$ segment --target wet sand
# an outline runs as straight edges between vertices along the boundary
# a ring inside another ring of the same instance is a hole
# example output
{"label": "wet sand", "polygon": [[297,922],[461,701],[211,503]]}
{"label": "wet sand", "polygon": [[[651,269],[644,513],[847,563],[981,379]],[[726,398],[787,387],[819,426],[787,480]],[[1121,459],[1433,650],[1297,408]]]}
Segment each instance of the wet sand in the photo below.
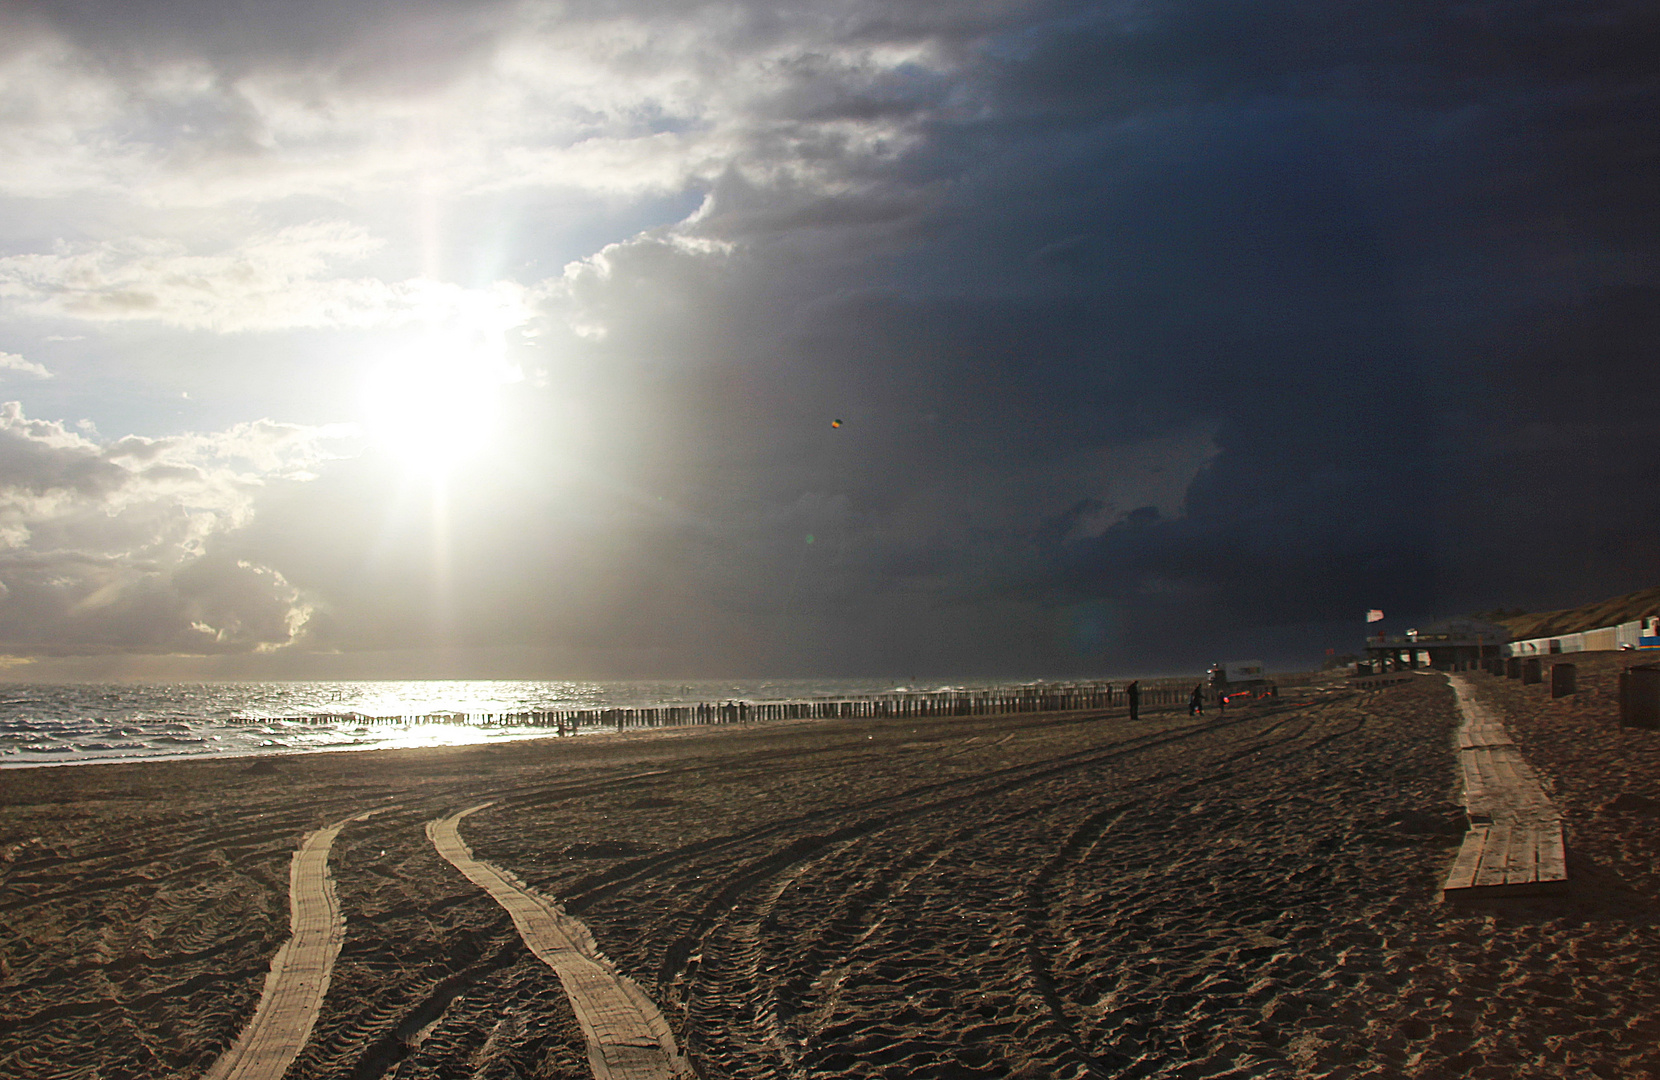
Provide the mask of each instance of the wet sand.
{"label": "wet sand", "polygon": [[0,1075],[20,1077],[202,1077],[251,1016],[274,953],[287,937],[289,860],[305,833],[370,808],[392,807],[340,830],[328,861],[347,926],[326,999],[289,1078],[589,1076],[587,1044],[555,976],[524,946],[505,910],[434,851],[425,823],[493,799],[459,826],[473,853],[559,901],[588,927],[606,958],[653,997],[702,1077],[1660,1076],[1660,733],[1618,731],[1602,674],[1585,658],[1578,701],[1548,703],[1538,688],[1473,676],[1553,790],[1569,829],[1571,892],[1563,898],[1442,905],[1438,892],[1464,828],[1454,786],[1455,699],[1440,676],[1377,691],[1309,690],[1219,716],[1155,711],[1133,726],[1117,713],[806,723],[600,736],[493,747],[14,771],[0,774]]}

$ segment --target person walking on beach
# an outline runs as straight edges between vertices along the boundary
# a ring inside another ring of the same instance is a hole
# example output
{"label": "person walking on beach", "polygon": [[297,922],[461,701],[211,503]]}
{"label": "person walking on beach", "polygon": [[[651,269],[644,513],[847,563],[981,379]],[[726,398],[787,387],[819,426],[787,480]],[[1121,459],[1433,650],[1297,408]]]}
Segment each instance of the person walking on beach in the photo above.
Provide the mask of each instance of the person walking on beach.
{"label": "person walking on beach", "polygon": [[1140,700],[1139,680],[1130,682],[1126,688],[1126,696],[1129,712],[1129,719],[1133,722],[1138,720]]}
{"label": "person walking on beach", "polygon": [[1189,706],[1190,716],[1198,715],[1203,716],[1203,684],[1198,684],[1193,689],[1190,695],[1189,702]]}

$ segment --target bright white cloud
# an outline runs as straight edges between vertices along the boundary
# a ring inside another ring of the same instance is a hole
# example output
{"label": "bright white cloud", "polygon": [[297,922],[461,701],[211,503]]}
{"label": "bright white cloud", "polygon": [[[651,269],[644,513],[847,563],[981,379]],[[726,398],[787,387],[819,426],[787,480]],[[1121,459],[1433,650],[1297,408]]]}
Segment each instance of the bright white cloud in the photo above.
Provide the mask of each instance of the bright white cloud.
{"label": "bright white cloud", "polygon": [[123,139],[117,129],[132,100],[121,85],[107,73],[79,65],[77,52],[65,43],[47,40],[8,51],[0,63],[0,154],[8,164],[0,173],[0,194],[28,198],[53,198],[77,192],[118,191],[154,165],[155,150],[143,142]]}
{"label": "bright white cloud", "polygon": [[951,71],[958,58],[934,33],[909,30],[893,19],[866,36],[838,36],[838,24],[862,22],[856,4],[821,13],[779,13],[762,21],[734,9],[585,18],[531,4],[505,10],[488,47],[458,67],[451,57],[419,92],[392,92],[372,77],[375,57],[364,55],[334,66],[255,61],[232,76],[200,58],[113,65],[96,62],[65,41],[42,36],[0,58],[0,149],[13,164],[0,175],[0,193],[29,197],[101,194],[151,207],[199,207],[310,195],[354,202],[418,190],[454,195],[527,187],[637,194],[704,186],[734,168],[755,181],[786,177],[793,183],[845,184],[865,159],[889,157],[918,140],[919,126],[938,110],[928,81]]}
{"label": "bright white cloud", "polygon": [[298,641],[312,612],[312,604],[275,569],[215,554],[214,542],[251,522],[257,495],[272,483],[304,481],[318,466],[348,450],[355,433],[346,428],[310,428],[259,420],[222,431],[161,439],[129,437],[105,445],[55,422],[28,418],[15,401],[0,407],[0,584],[0,639],[13,651],[43,644],[62,650],[204,651],[206,647],[235,650],[276,648]]}
{"label": "bright white cloud", "polygon": [[542,314],[583,340],[603,342],[617,326],[631,326],[638,330],[678,317],[705,298],[712,302],[710,272],[739,249],[733,242],[705,238],[670,230],[660,230],[608,245],[589,257],[567,263],[559,277],[547,279],[526,293],[527,300]]}
{"label": "bright white cloud", "polygon": [[389,283],[374,277],[340,277],[331,273],[338,265],[362,260],[380,247],[362,228],[338,222],[322,222],[253,236],[232,249],[205,254],[190,252],[177,242],[137,239],[115,241],[78,249],[63,244],[51,253],[14,255],[0,259],[0,296],[28,313],[95,321],[151,321],[185,329],[236,332],[338,327],[391,327],[468,316],[481,307],[499,309],[517,306],[517,288],[507,283],[479,291],[419,278]]}
{"label": "bright white cloud", "polygon": [[13,371],[44,379],[52,377],[52,373],[42,365],[28,360],[24,357],[14,353],[0,352],[0,370]]}

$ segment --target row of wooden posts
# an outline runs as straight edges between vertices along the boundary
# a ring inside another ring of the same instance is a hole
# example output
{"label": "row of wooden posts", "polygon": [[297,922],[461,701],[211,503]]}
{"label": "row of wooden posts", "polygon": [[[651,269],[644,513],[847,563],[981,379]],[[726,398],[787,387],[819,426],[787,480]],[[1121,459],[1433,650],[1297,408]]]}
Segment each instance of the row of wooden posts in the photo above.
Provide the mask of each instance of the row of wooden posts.
{"label": "row of wooden posts", "polygon": [[[1660,729],[1660,663],[1632,664],[1619,672],[1618,694],[1621,726]],[[1486,661],[1485,667],[1490,674],[1518,679],[1525,685],[1548,684],[1549,697],[1556,699],[1577,693],[1577,666],[1570,662],[1552,662],[1547,673],[1542,661],[1535,657],[1509,657]]]}
{"label": "row of wooden posts", "polygon": [[[851,699],[761,703],[737,700],[681,706],[539,710],[502,713],[442,713],[418,715],[366,716],[355,714],[317,714],[282,717],[240,717],[234,722],[243,724],[296,723],[321,726],[454,725],[550,728],[562,736],[584,730],[622,730],[676,726],[745,723],[800,719],[916,718],[1103,709],[1126,705],[1126,683],[1095,683],[890,694]],[[1139,683],[1140,705],[1144,708],[1185,704],[1191,685],[1186,681],[1165,680]]]}
{"label": "row of wooden posts", "polygon": [[[1546,676],[1543,663],[1538,657],[1492,657],[1483,662],[1484,669],[1490,674],[1519,680],[1525,685],[1535,685],[1545,682]],[[1575,664],[1568,662],[1557,662],[1550,665],[1548,674],[1550,695],[1553,699],[1575,694],[1577,686],[1577,669]]]}

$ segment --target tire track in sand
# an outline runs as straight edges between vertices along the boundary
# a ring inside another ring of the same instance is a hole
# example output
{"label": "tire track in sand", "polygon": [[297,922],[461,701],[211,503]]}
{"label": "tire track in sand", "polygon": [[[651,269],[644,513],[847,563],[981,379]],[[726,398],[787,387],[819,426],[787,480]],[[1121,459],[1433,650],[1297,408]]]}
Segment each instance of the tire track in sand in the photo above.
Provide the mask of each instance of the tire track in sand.
{"label": "tire track in sand", "polygon": [[307,834],[292,858],[290,873],[290,936],[273,957],[262,995],[249,1023],[238,1038],[207,1072],[204,1080],[280,1080],[309,1037],[329,984],[332,968],[344,941],[343,921],[334,887],[326,865],[331,844],[346,823],[363,820],[386,808],[376,808]]}
{"label": "tire track in sand", "polygon": [[[862,861],[857,849],[909,821],[948,809],[979,805],[990,795],[1016,790],[1033,780],[1052,779],[1071,770],[1162,747],[1173,739],[1138,739],[997,772],[1019,774],[987,789],[904,807],[906,800],[958,787],[958,781],[927,785],[861,805],[859,809],[883,808],[891,812],[845,825],[827,834],[798,835],[791,843],[718,873],[699,916],[665,947],[659,981],[686,1011],[686,1047],[701,1061],[744,1062],[730,1066],[733,1076],[811,1076],[809,1043],[788,1019],[805,1012],[801,992],[818,979],[798,980],[793,990],[777,981],[763,941],[776,903],[787,888],[826,864],[842,868]],[[1028,943],[1027,981],[1038,1004],[1038,1027],[1068,1049],[1066,1059],[1080,1076],[1107,1076],[1112,1071],[1089,1055],[1061,1003],[1044,952],[1054,947],[1043,927],[1045,877],[1026,892],[1021,912]],[[870,856],[871,879],[866,900],[876,909],[916,871],[911,862],[937,862],[944,851],[996,824],[1007,824],[1043,811],[1040,807],[970,813],[976,823],[896,860],[890,854]],[[1220,760],[1225,763],[1297,742],[1314,723],[1304,715],[1298,713],[1275,720]],[[1094,843],[1139,798],[1094,815],[1073,834],[1043,874],[1052,876]],[[817,949],[832,951],[832,940],[846,946],[849,937],[837,923],[886,918],[882,912],[861,910],[857,917],[846,911],[821,932]],[[784,825],[744,833],[727,847],[759,839]],[[1260,713],[1239,715],[1222,726],[1234,727],[1273,716]],[[1234,774],[1228,771],[1188,786],[1195,791]],[[815,814],[790,819],[789,825],[803,826],[824,816]],[[861,941],[874,928],[867,923],[854,931]],[[1288,734],[1275,734],[1290,725],[1296,728]]]}
{"label": "tire track in sand", "polygon": [[459,820],[493,804],[488,802],[428,823],[426,832],[439,854],[485,891],[508,912],[527,947],[558,975],[588,1043],[590,1068],[596,1080],[669,1080],[693,1075],[677,1048],[666,1020],[644,991],[603,960],[586,926],[493,865],[475,858],[459,834]]}

